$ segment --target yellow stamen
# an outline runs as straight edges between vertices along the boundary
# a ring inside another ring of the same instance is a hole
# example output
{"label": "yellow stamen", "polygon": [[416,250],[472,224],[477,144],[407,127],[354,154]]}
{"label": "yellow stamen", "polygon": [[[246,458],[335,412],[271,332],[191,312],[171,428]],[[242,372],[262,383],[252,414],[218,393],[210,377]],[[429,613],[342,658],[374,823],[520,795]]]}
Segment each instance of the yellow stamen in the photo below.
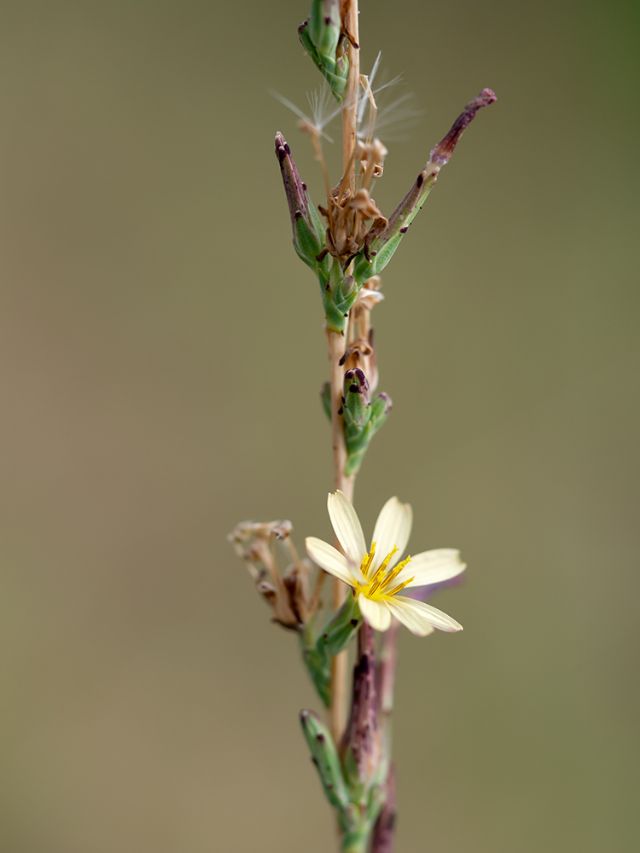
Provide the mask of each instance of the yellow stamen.
{"label": "yellow stamen", "polygon": [[391,559],[398,550],[398,548],[394,546],[392,550],[384,559],[376,571],[371,581],[371,586],[370,591],[374,594],[378,587],[384,585],[384,580],[387,568]]}
{"label": "yellow stamen", "polygon": [[391,572],[389,572],[383,582],[383,587],[388,587],[392,581],[396,579],[402,570],[411,560],[411,556],[408,556],[397,565],[394,568]]}
{"label": "yellow stamen", "polygon": [[392,587],[393,583],[412,558],[407,557],[391,570],[387,572],[389,564],[399,549],[395,546],[386,556],[370,578],[369,574],[375,553],[375,542],[369,553],[363,558],[360,568],[366,583],[356,584],[356,592],[372,600],[383,601],[391,598],[410,583],[414,578],[410,578]]}
{"label": "yellow stamen", "polygon": [[386,594],[387,596],[392,597],[394,596],[403,589],[411,583],[415,579],[412,577],[399,584],[391,590],[387,591]]}
{"label": "yellow stamen", "polygon": [[363,559],[361,563],[360,569],[364,577],[366,578],[374,558],[375,557],[376,543],[372,542],[371,548],[369,552]]}

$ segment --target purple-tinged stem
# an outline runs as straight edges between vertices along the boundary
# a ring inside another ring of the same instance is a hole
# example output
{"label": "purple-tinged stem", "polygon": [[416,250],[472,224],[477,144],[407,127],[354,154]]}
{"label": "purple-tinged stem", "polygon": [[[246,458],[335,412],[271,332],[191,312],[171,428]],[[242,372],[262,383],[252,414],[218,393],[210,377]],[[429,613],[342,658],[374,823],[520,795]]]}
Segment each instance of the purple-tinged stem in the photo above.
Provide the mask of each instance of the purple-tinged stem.
{"label": "purple-tinged stem", "polygon": [[429,159],[411,188],[390,216],[384,232],[379,239],[386,239],[396,231],[400,232],[402,227],[409,224],[424,202],[430,190],[437,179],[441,167],[448,163],[463,132],[467,128],[481,108],[493,104],[497,99],[494,91],[486,87],[477,97],[471,100],[457,118],[448,132],[431,151]]}
{"label": "purple-tinged stem", "polygon": [[371,853],[393,853],[395,837],[396,812],[396,798],[395,769],[392,763],[389,768],[385,785],[385,801],[375,825],[372,837],[371,848]]}
{"label": "purple-tinged stem", "polygon": [[380,749],[374,637],[374,630],[364,621],[358,632],[358,656],[354,667],[351,709],[348,723],[345,732],[343,747],[345,754],[349,753],[360,782],[367,784],[375,775],[380,761]]}
{"label": "purple-tinged stem", "polygon": [[411,187],[392,213],[385,225],[372,228],[367,237],[364,255],[358,258],[354,267],[354,274],[357,280],[361,281],[372,275],[381,273],[388,263],[435,184],[442,168],[449,161],[462,134],[473,120],[480,109],[494,103],[497,99],[492,89],[484,88],[477,97],[471,100],[457,118],[448,132],[431,151],[427,162],[414,181]]}
{"label": "purple-tinged stem", "polygon": [[[379,722],[382,736],[382,747],[389,762],[391,754],[391,716],[393,709],[397,654],[398,623],[394,622],[382,638],[379,658],[376,669],[376,678]],[[397,808],[396,803],[395,774],[394,764],[390,762],[385,783],[385,795],[384,804],[376,822],[372,838],[371,853],[392,853],[393,849]]]}
{"label": "purple-tinged stem", "polygon": [[461,135],[475,117],[479,110],[494,103],[497,99],[494,90],[485,87],[478,96],[470,101],[455,121],[447,134],[432,150],[430,156],[430,162],[442,165],[446,164],[451,156]]}

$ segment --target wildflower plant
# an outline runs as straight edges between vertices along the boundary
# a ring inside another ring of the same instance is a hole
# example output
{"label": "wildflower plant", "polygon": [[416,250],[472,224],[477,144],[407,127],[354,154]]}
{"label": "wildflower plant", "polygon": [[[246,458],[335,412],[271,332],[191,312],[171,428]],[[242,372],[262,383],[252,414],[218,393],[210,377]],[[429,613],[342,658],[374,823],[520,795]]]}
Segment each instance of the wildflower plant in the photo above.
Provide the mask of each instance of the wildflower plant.
{"label": "wildflower plant", "polygon": [[[336,545],[308,536],[305,557],[295,548],[290,521],[240,523],[229,537],[248,568],[257,590],[272,610],[273,621],[297,636],[302,660],[326,712],[326,720],[309,709],[300,713],[300,724],[327,800],[336,812],[341,851],[387,853],[393,850],[396,803],[390,732],[399,624],[422,638],[437,630],[454,633],[463,629],[456,620],[424,601],[439,586],[459,576],[465,568],[457,549],[443,548],[405,555],[412,527],[412,508],[393,497],[385,501],[368,544],[352,502],[355,479],[374,435],[382,428],[392,408],[389,394],[378,391],[378,369],[371,320],[372,311],[382,300],[381,277],[454,151],[462,134],[481,109],[497,100],[491,89],[484,89],[468,103],[443,138],[433,148],[402,199],[388,216],[379,208],[372,195],[375,182],[383,176],[388,150],[379,136],[387,118],[376,97],[396,81],[378,85],[379,53],[369,74],[361,74],[357,0],[312,0],[309,17],[297,29],[301,44],[322,75],[322,89],[309,98],[310,116],[282,95],[277,97],[298,116],[300,129],[308,135],[322,172],[325,197],[316,205],[298,171],[290,147],[282,133],[276,133],[275,148],[289,212],[294,250],[317,279],[324,316],[330,373],[320,397],[331,428],[334,491],[328,495],[328,510]],[[326,128],[340,115],[342,123],[342,175],[331,181],[322,147],[331,140]],[[414,117],[403,96],[394,102],[407,120]],[[348,667],[350,650],[354,659],[351,674]]]}

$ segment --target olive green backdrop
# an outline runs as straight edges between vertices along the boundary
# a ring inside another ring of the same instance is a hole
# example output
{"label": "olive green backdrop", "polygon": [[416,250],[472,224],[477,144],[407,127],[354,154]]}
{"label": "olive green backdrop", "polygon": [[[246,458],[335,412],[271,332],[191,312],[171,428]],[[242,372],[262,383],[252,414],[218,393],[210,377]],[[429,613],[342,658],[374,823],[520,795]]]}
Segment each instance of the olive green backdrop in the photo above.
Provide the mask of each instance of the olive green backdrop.
{"label": "olive green backdrop", "polygon": [[[0,2],[0,296],[2,744],[0,848],[8,853],[331,853],[333,826],[295,721],[299,707],[316,704],[299,666],[292,638],[274,627],[224,537],[240,518],[291,517],[298,534],[328,535],[325,496],[331,484],[329,437],[317,397],[327,369],[316,283],[294,256],[272,140],[277,128],[287,134],[311,189],[320,194],[320,177],[293,117],[267,93],[273,88],[301,103],[318,78],[295,38],[308,1]],[[442,2],[362,2],[361,39],[366,67],[380,47],[390,74],[401,72],[422,113],[408,139],[393,144],[375,198],[388,212],[464,103],[484,86],[494,86],[500,102],[478,117],[383,280],[387,301],[375,311],[382,384],[396,403],[389,424],[374,441],[357,488],[357,504],[368,525],[390,493],[412,502],[415,513],[414,548],[457,545],[470,563],[466,583],[436,601],[465,623],[464,635],[402,639],[396,722],[400,809],[397,853],[632,853],[638,839],[638,482],[640,478],[638,378],[638,17],[632,2]]]}

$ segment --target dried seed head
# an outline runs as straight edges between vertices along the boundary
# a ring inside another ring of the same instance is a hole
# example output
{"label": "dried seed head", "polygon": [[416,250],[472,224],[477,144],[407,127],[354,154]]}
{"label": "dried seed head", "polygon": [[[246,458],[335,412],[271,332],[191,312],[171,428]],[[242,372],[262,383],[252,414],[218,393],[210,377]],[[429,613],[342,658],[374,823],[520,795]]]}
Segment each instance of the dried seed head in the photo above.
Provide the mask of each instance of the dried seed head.
{"label": "dried seed head", "polygon": [[346,348],[342,363],[349,372],[358,369],[368,377],[368,388],[372,392],[376,389],[378,382],[378,375],[375,354],[371,339],[359,338],[355,340]]}
{"label": "dried seed head", "polygon": [[375,178],[382,177],[384,166],[384,161],[388,153],[387,149],[379,139],[375,138],[370,142],[359,140],[356,146],[356,159],[360,164],[360,170],[362,183],[364,187],[370,187],[371,181]]}
{"label": "dried seed head", "polygon": [[[309,615],[308,604],[308,577],[310,566],[307,560],[299,560],[290,538],[292,530],[291,522],[283,520],[270,522],[243,522],[237,525],[228,537],[238,555],[244,562],[258,592],[272,609],[274,621],[286,628],[297,630],[305,623]],[[284,574],[280,571],[276,551],[278,545],[282,549],[285,545],[291,564]]]}
{"label": "dried seed head", "polygon": [[373,348],[368,341],[358,340],[353,342],[346,348],[342,363],[343,363],[348,372],[352,373],[357,369],[364,374],[364,362],[373,353]]}
{"label": "dried seed head", "polygon": [[229,540],[236,545],[240,546],[253,543],[258,540],[270,541],[271,540],[283,540],[289,538],[292,532],[292,523],[288,520],[279,520],[270,522],[257,522],[247,521],[239,523],[229,535]]}
{"label": "dried seed head", "polygon": [[329,198],[327,209],[319,208],[328,220],[328,232],[327,236],[330,252],[344,265],[364,247],[368,232],[372,227],[383,229],[386,225],[387,221],[366,188],[360,188],[354,193],[348,188],[342,192],[337,187]]}
{"label": "dried seed head", "polygon": [[288,595],[288,603],[296,618],[298,626],[306,624],[310,615],[309,608],[309,578],[311,570],[311,565],[306,558],[292,564],[286,571],[283,577],[283,582]]}

